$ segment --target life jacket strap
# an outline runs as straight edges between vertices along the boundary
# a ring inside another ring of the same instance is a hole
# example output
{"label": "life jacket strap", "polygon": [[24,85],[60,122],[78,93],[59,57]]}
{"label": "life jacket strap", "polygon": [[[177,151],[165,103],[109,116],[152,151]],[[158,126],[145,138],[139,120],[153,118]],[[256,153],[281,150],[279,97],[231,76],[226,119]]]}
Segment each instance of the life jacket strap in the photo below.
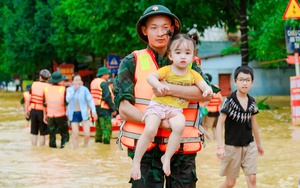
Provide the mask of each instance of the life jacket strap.
{"label": "life jacket strap", "polygon": [[146,99],[139,98],[135,98],[135,103],[140,104],[149,105],[150,104],[150,100]]}
{"label": "life jacket strap", "polygon": [[[155,138],[151,140],[151,142],[159,144],[164,144],[168,143],[169,138],[163,137],[153,137]],[[189,138],[183,138],[181,139],[181,143],[186,143],[201,142],[201,138],[199,137],[193,137]],[[126,137],[127,137],[137,140],[140,138],[140,135],[135,133],[125,132],[127,131],[122,131],[122,135]]]}
{"label": "life jacket strap", "polygon": [[120,132],[118,137],[116,141],[117,145],[118,143],[119,149],[123,150],[121,140],[122,135],[123,137],[123,128],[126,122],[126,120],[123,120],[120,126]]}
{"label": "life jacket strap", "polygon": [[180,148],[179,146],[178,154],[183,154],[184,143],[180,143]]}

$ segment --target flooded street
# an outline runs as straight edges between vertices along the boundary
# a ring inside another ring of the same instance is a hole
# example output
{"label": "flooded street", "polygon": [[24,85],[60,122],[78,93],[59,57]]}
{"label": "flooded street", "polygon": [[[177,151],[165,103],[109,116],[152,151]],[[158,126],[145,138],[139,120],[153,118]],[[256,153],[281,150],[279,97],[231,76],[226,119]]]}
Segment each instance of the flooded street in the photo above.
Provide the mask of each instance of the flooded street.
{"label": "flooded street", "polygon": [[[129,179],[131,164],[131,159],[127,155],[126,150],[120,150],[115,142],[115,138],[112,140],[110,145],[96,144],[92,137],[88,148],[82,146],[83,137],[80,138],[81,145],[77,150],[73,150],[69,142],[64,149],[52,149],[47,146],[41,147],[32,147],[30,139],[30,131],[22,111],[17,112],[22,93],[0,91],[0,157],[1,161],[0,180],[0,187],[28,187],[32,188],[47,187],[80,187],[123,188],[130,187]],[[262,143],[266,154],[258,159],[258,167],[257,184],[259,188],[296,188],[300,177],[300,126],[295,126],[291,125],[289,96],[285,97],[270,97],[265,103],[271,106],[272,110],[262,110],[257,116]],[[224,178],[218,175],[220,162],[215,155],[216,149],[216,142],[208,142],[206,148],[199,152],[197,158],[197,168],[198,178],[197,187],[202,188],[214,188],[219,186],[223,182]],[[241,170],[239,179],[237,179],[236,188],[243,188],[247,187],[245,178]],[[57,134],[58,146],[61,137]]]}

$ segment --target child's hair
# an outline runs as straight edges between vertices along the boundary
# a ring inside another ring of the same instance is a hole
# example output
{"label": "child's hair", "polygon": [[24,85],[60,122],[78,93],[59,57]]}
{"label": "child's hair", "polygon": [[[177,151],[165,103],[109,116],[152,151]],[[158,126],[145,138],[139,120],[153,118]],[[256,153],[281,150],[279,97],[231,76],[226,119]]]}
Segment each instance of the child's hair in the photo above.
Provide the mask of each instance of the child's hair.
{"label": "child's hair", "polygon": [[80,76],[76,71],[72,76],[72,82],[76,76]]}
{"label": "child's hair", "polygon": [[197,46],[199,44],[200,40],[200,35],[198,31],[196,30],[198,29],[193,28],[187,33],[190,37],[191,38],[194,40],[195,40]]}
{"label": "child's hair", "polygon": [[246,74],[250,74],[253,82],[254,78],[253,71],[253,69],[248,66],[240,66],[238,67],[237,67],[234,73],[234,79],[236,80],[239,73],[241,73],[241,72]]}
{"label": "child's hair", "polygon": [[181,46],[183,44],[185,44],[189,46],[187,47],[191,47],[188,43],[187,41],[191,41],[193,45],[192,47],[194,48],[193,51],[194,55],[196,55],[196,44],[195,40],[191,39],[189,35],[185,34],[176,34],[176,36],[175,34],[169,42],[168,45],[168,49],[166,54],[167,54],[171,51],[171,47],[176,49],[177,48]]}
{"label": "child's hair", "polygon": [[199,35],[198,37],[197,33],[194,33],[190,35],[189,34],[190,38],[192,38],[195,42],[197,46],[199,43]]}

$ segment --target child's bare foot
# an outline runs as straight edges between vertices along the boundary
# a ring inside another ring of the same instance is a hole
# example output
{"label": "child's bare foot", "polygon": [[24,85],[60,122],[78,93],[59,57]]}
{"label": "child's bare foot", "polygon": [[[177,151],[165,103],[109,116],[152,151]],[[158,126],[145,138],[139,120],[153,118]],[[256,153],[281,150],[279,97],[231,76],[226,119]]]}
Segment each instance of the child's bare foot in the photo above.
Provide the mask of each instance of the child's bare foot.
{"label": "child's bare foot", "polygon": [[161,158],[161,161],[163,165],[163,170],[166,176],[169,176],[171,174],[170,167],[170,159],[168,159],[164,154]]}
{"label": "child's bare foot", "polygon": [[140,164],[133,164],[131,171],[131,176],[130,177],[134,180],[142,179],[141,178]]}

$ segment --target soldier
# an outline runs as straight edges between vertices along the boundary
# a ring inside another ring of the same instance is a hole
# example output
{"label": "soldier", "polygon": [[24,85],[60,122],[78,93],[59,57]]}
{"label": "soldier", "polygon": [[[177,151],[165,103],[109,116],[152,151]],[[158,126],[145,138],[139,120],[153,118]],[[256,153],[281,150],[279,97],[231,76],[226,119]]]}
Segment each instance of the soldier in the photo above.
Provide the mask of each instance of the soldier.
{"label": "soldier", "polygon": [[[160,5],[153,5],[148,7],[138,21],[136,27],[138,35],[142,41],[148,44],[147,48],[135,51],[124,58],[120,66],[119,71],[114,83],[115,102],[121,116],[125,123],[120,132],[119,141],[128,148],[128,156],[134,158],[134,152],[138,139],[144,128],[144,124],[141,123],[146,108],[154,92],[157,97],[161,95],[150,87],[146,80],[147,76],[161,67],[172,64],[165,56],[169,40],[173,33],[176,34],[180,33],[181,27],[179,19],[167,7]],[[186,138],[185,143],[181,143],[179,150],[175,153],[171,159],[171,175],[165,177],[162,167],[161,158],[166,148],[166,139],[170,133],[166,129],[170,128],[168,121],[171,115],[162,120],[161,126],[165,129],[159,129],[153,142],[149,146],[141,161],[141,174],[142,178],[138,180],[131,179],[132,187],[144,188],[149,187],[164,187],[164,180],[166,177],[166,188],[175,187],[195,188],[197,179],[196,174],[196,167],[195,163],[196,153],[201,150],[202,146],[199,132],[195,124],[200,121],[197,119],[198,107],[196,102],[191,102],[192,104],[188,108],[190,116],[186,118],[188,124],[184,130],[192,133]],[[183,86],[164,83],[171,89],[164,94],[181,98],[190,101],[207,101],[211,99],[211,96],[203,97],[201,92],[197,86]],[[194,62],[192,68],[198,72],[201,72],[199,63]]]}
{"label": "soldier", "polygon": [[66,104],[67,106],[66,97],[66,89],[64,85],[63,86],[63,81],[65,78],[60,72],[56,71],[52,75],[49,82],[50,84],[49,85],[45,87],[44,92],[44,100],[43,100],[45,108],[44,109],[44,122],[48,124],[50,136],[49,141],[49,147],[53,148],[57,148],[56,141],[56,133],[60,133],[61,137],[61,143],[60,148],[64,148],[67,141],[68,142],[69,141],[68,122],[68,120],[66,114]]}
{"label": "soldier", "polygon": [[108,80],[110,76],[110,72],[108,68],[104,67],[98,68],[98,72],[95,79],[91,82],[90,87],[92,96],[94,100],[94,103],[96,107],[96,110],[98,118],[96,121],[96,125],[95,142],[102,142],[105,144],[110,144],[110,141],[112,133],[112,125],[111,121],[112,117],[110,116],[116,116],[117,114],[116,108],[114,104],[112,99],[113,97],[113,93],[110,87],[109,86]]}

